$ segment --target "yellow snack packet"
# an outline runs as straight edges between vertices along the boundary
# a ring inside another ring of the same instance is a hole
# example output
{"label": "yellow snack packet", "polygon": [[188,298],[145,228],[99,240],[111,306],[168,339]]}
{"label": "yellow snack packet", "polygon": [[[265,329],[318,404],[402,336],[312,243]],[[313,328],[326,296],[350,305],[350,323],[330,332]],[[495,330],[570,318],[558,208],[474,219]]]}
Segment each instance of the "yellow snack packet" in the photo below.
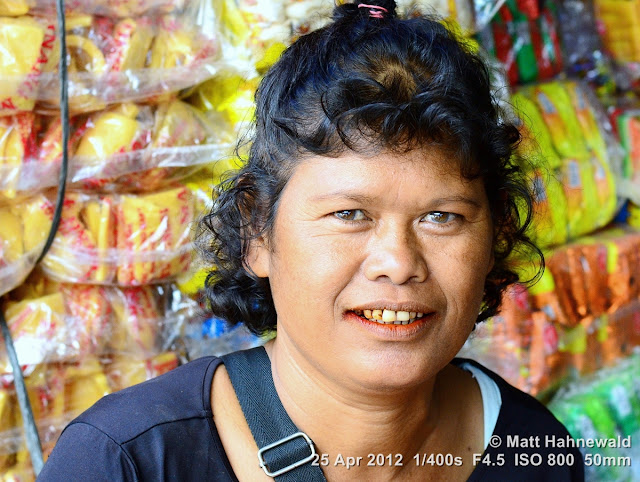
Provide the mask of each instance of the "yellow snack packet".
{"label": "yellow snack packet", "polygon": [[67,366],[65,373],[65,412],[72,414],[78,414],[88,408],[101,398],[111,392],[108,381],[100,363],[94,358],[88,358],[83,360],[81,364]]}
{"label": "yellow snack packet", "polygon": [[[67,193],[62,211],[60,223],[55,240],[43,261],[43,266],[48,275],[60,280],[79,282],[85,282],[93,280],[98,269],[97,256],[97,246],[92,234],[83,223],[80,216],[83,205],[84,196],[74,193]],[[53,205],[50,210],[52,217]]]}
{"label": "yellow snack packet", "polygon": [[83,208],[82,215],[84,222],[96,243],[96,261],[97,267],[92,280],[99,283],[109,281],[115,277],[115,268],[111,259],[109,259],[110,253],[110,249],[115,246],[115,235],[116,229],[113,208],[113,198],[109,196],[105,196],[97,199],[93,198],[86,201]]}
{"label": "yellow snack packet", "polygon": [[42,71],[41,66],[48,60],[41,55],[45,33],[41,24],[32,18],[27,16],[20,17],[0,17],[0,115],[10,115],[22,111],[29,111],[33,110],[37,88],[38,79]]}
{"label": "yellow snack packet", "polygon": [[0,16],[5,16],[10,17],[26,15],[29,11],[29,5],[27,1],[23,0],[0,0]]}
{"label": "yellow snack packet", "polygon": [[24,255],[23,234],[22,222],[20,218],[10,211],[9,207],[0,207],[0,267],[6,266],[19,260]]}
{"label": "yellow snack packet", "polygon": [[113,36],[115,47],[111,53],[107,56],[107,63],[111,72],[119,72],[134,69],[140,69],[144,67],[147,55],[153,39],[153,29],[149,23],[143,19],[135,20],[131,18],[126,18],[117,23],[114,29]]}
{"label": "yellow snack packet", "polygon": [[49,231],[51,226],[54,205],[41,194],[31,199],[12,208],[13,212],[22,220],[24,232],[24,251],[28,253],[40,249],[46,240]]}
{"label": "yellow snack packet", "polygon": [[553,169],[560,167],[562,162],[554,147],[551,135],[538,109],[534,103],[521,93],[516,93],[511,97],[511,101],[522,124],[519,128],[520,129],[523,140],[518,150],[537,167],[542,167]]}
{"label": "yellow snack packet", "polygon": [[99,286],[72,284],[63,284],[60,289],[63,294],[67,311],[71,318],[69,322],[70,338],[78,349],[80,358],[84,358],[88,354],[99,355],[103,353],[111,332],[112,310],[107,298],[107,291],[105,287]]}
{"label": "yellow snack packet", "polygon": [[588,159],[590,155],[586,147],[583,136],[568,94],[561,84],[557,82],[553,82],[538,85],[533,88],[533,97],[550,132],[556,151],[563,157],[584,160]]}
{"label": "yellow snack packet", "polygon": [[583,87],[574,82],[566,82],[564,85],[569,95],[578,123],[587,146],[594,152],[600,162],[604,164],[608,164],[607,148],[594,112],[589,103]]}
{"label": "yellow snack packet", "polygon": [[166,352],[149,359],[142,359],[138,357],[117,355],[106,365],[105,370],[113,391],[117,391],[142,382],[163,374],[175,368],[179,365],[179,361],[175,353],[171,352]]}
{"label": "yellow snack packet", "polygon": [[575,238],[588,233],[594,230],[596,225],[595,220],[599,214],[591,165],[590,161],[579,161],[575,159],[566,159],[561,172],[562,183],[567,201],[568,234],[570,238]]}
{"label": "yellow snack packet", "polygon": [[[0,389],[0,433],[5,433],[15,428],[16,424],[14,413],[17,409],[14,405],[14,399],[6,389]],[[0,453],[0,471],[4,472],[14,464],[15,458],[15,454],[9,453]]]}
{"label": "yellow snack packet", "polygon": [[170,277],[185,270],[192,256],[186,248],[189,241],[189,226],[193,219],[193,207],[192,198],[186,186],[147,195],[123,195],[117,207],[117,222],[118,226],[117,247],[123,259],[118,268],[117,275],[118,283],[122,285],[138,285],[147,284],[152,281]]}
{"label": "yellow snack packet", "polygon": [[64,318],[65,310],[63,298],[59,292],[34,299],[29,299],[18,302],[9,302],[5,311],[6,318],[14,340],[14,344],[21,364],[28,365],[35,365],[50,361],[50,357],[58,352],[63,352],[68,344],[68,333]]}
{"label": "yellow snack packet", "polygon": [[533,208],[533,222],[527,234],[541,247],[545,247],[563,244],[567,241],[568,237],[567,227],[569,214],[567,200],[561,183],[555,171],[536,170],[531,173],[534,203]]}
{"label": "yellow snack packet", "polygon": [[[28,112],[24,112],[13,116],[13,128],[9,131],[1,163],[6,167],[11,168],[11,176],[14,180],[10,184],[15,188],[20,176],[23,164],[27,159],[30,153],[30,150],[35,142],[35,133],[37,123],[35,114]],[[9,189],[4,192],[9,197],[14,197],[16,193],[14,189]]]}
{"label": "yellow snack packet", "polygon": [[115,314],[110,345],[111,349],[116,353],[138,354],[144,357],[148,357],[156,352],[161,318],[154,296],[153,291],[149,286],[118,290],[112,297],[111,303]]}
{"label": "yellow snack packet", "polygon": [[122,104],[122,105],[94,115],[87,124],[88,127],[81,139],[75,153],[76,156],[86,156],[104,159],[114,154],[131,150],[134,141],[139,131],[139,125],[135,118],[139,111],[135,104]]}

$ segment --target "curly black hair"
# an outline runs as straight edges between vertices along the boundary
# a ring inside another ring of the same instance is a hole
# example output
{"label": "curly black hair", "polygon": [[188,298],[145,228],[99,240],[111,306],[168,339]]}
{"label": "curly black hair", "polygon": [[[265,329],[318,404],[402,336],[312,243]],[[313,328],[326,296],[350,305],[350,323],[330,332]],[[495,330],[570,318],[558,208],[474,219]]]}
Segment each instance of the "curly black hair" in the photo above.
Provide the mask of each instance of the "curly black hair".
{"label": "curly black hair", "polygon": [[409,18],[398,18],[393,1],[373,0],[367,4],[382,7],[383,15],[373,14],[371,7],[348,3],[335,7],[331,24],[295,40],[262,80],[256,93],[255,127],[247,161],[241,170],[221,184],[216,192],[212,211],[201,222],[197,238],[201,253],[213,269],[206,278],[205,292],[211,312],[233,324],[243,322],[256,334],[275,329],[277,318],[268,279],[255,276],[245,263],[249,245],[256,237],[268,237],[273,226],[279,198],[297,162],[310,155],[338,157],[346,151],[382,150],[402,152],[434,144],[448,152],[466,179],[482,178],[488,196],[494,227],[494,265],[485,282],[483,305],[477,321],[481,321],[497,313],[505,287],[519,279],[506,260],[515,248],[524,246],[535,252],[543,264],[542,254],[525,235],[532,213],[532,200],[526,181],[512,158],[521,137],[516,126],[504,119],[491,91],[490,73],[482,58],[435,17],[414,14]]}

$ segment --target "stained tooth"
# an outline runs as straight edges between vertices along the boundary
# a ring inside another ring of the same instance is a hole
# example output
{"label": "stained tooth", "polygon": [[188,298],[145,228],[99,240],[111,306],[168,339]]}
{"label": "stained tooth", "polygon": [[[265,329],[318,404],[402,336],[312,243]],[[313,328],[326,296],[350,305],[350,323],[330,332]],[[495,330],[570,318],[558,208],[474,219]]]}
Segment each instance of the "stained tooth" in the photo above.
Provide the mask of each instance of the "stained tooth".
{"label": "stained tooth", "polygon": [[403,321],[402,324],[402,325],[406,325],[409,324],[409,320],[405,320],[407,321]]}
{"label": "stained tooth", "polygon": [[371,317],[372,319],[372,310],[364,310],[364,315],[365,317],[370,319]]}
{"label": "stained tooth", "polygon": [[396,314],[396,319],[399,321],[408,321],[410,318],[410,313],[405,311],[398,311]]}
{"label": "stained tooth", "polygon": [[410,319],[412,319],[416,318],[416,312],[410,312]]}
{"label": "stained tooth", "polygon": [[371,315],[372,318],[378,320],[383,320],[383,311],[381,310],[372,310]]}
{"label": "stained tooth", "polygon": [[396,320],[396,312],[391,310],[387,310],[385,309],[382,314],[382,321],[387,322],[395,322]]}
{"label": "stained tooth", "polygon": [[417,313],[417,318],[419,318],[423,316],[424,314],[420,312]]}

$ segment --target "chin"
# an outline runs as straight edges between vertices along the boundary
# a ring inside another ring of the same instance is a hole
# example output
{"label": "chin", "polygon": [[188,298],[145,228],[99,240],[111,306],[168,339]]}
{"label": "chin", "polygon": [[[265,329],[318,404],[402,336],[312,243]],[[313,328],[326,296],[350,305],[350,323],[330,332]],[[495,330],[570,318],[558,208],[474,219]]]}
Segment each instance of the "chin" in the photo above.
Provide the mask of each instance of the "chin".
{"label": "chin", "polygon": [[363,388],[367,390],[383,392],[402,391],[418,387],[434,379],[441,369],[448,364],[449,360],[437,362],[424,359],[418,360],[413,357],[401,357],[382,354],[374,354],[371,358],[376,357],[375,361],[362,364],[356,373],[351,373],[352,378]]}

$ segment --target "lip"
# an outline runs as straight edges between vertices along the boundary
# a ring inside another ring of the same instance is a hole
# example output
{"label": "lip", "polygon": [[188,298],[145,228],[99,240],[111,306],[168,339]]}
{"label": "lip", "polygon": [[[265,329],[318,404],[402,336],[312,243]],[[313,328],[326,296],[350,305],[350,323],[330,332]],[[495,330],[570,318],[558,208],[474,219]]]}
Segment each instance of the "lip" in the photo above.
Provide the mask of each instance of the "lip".
{"label": "lip", "polygon": [[407,325],[383,324],[368,320],[352,311],[348,311],[343,314],[345,320],[349,322],[355,323],[362,327],[377,338],[387,341],[394,340],[410,340],[418,337],[432,325],[437,317],[437,313],[433,311],[427,313],[421,318]]}

